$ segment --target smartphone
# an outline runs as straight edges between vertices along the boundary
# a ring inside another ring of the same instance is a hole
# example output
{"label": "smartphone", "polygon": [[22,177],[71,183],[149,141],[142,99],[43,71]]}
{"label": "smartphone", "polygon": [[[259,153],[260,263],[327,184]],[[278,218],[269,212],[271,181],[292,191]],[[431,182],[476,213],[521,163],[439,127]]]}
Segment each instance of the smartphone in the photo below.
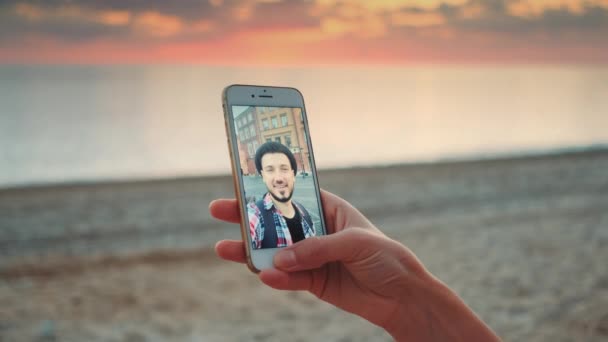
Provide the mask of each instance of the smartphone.
{"label": "smartphone", "polygon": [[272,267],[274,254],[282,248],[313,236],[325,235],[326,231],[314,156],[311,141],[307,117],[302,94],[295,88],[245,85],[231,85],[224,89],[222,98],[226,129],[236,196],[241,216],[241,234],[246,247],[247,262],[250,269],[255,272]]}

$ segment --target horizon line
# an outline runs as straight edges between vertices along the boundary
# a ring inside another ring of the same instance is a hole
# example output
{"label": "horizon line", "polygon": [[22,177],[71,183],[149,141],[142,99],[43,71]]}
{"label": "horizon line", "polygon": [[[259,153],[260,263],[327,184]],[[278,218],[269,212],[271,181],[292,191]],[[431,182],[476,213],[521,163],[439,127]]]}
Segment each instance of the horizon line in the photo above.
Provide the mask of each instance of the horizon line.
{"label": "horizon line", "polygon": [[[601,154],[608,153],[608,142],[586,145],[540,149],[518,150],[490,153],[474,153],[408,161],[367,164],[356,164],[345,166],[325,167],[317,168],[317,172],[337,172],[349,170],[363,170],[399,167],[434,166],[476,163],[541,159],[546,158],[557,158],[567,156],[599,153]],[[0,192],[63,187],[101,186],[138,183],[147,183],[170,182],[229,177],[232,172],[221,172],[215,171],[210,173],[188,174],[169,176],[122,176],[78,179],[59,181],[43,181],[24,183],[4,184],[0,183]]]}

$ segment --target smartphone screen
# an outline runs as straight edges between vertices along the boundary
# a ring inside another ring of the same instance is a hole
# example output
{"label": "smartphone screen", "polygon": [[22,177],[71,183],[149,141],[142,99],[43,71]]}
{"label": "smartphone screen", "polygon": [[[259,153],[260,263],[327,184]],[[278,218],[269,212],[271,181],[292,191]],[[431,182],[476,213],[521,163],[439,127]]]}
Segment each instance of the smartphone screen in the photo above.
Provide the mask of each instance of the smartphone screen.
{"label": "smartphone screen", "polygon": [[305,114],[303,108],[282,106],[232,105],[231,110],[235,157],[233,155],[237,175],[240,179],[242,205],[245,216],[245,228],[248,232],[250,247],[253,250],[285,247],[307,238],[326,234],[320,204],[318,185]]}

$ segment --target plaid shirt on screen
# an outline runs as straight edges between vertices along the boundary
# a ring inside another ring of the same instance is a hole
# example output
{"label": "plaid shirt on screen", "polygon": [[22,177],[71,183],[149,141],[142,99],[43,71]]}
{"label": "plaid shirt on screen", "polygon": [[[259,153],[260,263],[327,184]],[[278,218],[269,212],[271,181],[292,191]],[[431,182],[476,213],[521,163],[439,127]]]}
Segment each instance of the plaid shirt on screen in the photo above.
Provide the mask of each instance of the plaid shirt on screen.
{"label": "plaid shirt on screen", "polygon": [[[279,209],[274,206],[270,193],[266,193],[263,202],[265,210],[272,210],[274,222],[277,233],[277,247],[285,247],[293,244],[290,232],[285,219]],[[261,249],[265,226],[263,223],[263,216],[255,202],[250,202],[248,205],[248,213],[250,234],[252,239],[252,247],[255,249]],[[302,227],[306,239],[316,234],[314,224],[309,224],[304,218],[306,214],[302,207],[294,201],[291,201],[300,214]]]}

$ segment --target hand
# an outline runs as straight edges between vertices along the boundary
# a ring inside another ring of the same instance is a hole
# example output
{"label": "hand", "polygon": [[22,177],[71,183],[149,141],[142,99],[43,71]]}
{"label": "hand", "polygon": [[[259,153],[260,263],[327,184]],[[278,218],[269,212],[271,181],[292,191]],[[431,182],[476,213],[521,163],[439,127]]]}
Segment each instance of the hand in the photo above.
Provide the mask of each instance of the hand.
{"label": "hand", "polygon": [[[275,268],[262,270],[259,274],[261,281],[274,288],[284,290],[307,290],[323,300],[349,312],[356,314],[386,329],[395,339],[430,340],[460,339],[467,340],[489,340],[497,338],[453,292],[430,274],[408,248],[384,235],[356,209],[343,199],[323,190],[321,195],[329,236],[307,238],[276,253],[274,260]],[[210,205],[210,212],[215,218],[236,223],[240,222],[237,200],[214,200]],[[224,240],[217,243],[216,252],[223,259],[244,263],[246,258],[243,241]]]}

